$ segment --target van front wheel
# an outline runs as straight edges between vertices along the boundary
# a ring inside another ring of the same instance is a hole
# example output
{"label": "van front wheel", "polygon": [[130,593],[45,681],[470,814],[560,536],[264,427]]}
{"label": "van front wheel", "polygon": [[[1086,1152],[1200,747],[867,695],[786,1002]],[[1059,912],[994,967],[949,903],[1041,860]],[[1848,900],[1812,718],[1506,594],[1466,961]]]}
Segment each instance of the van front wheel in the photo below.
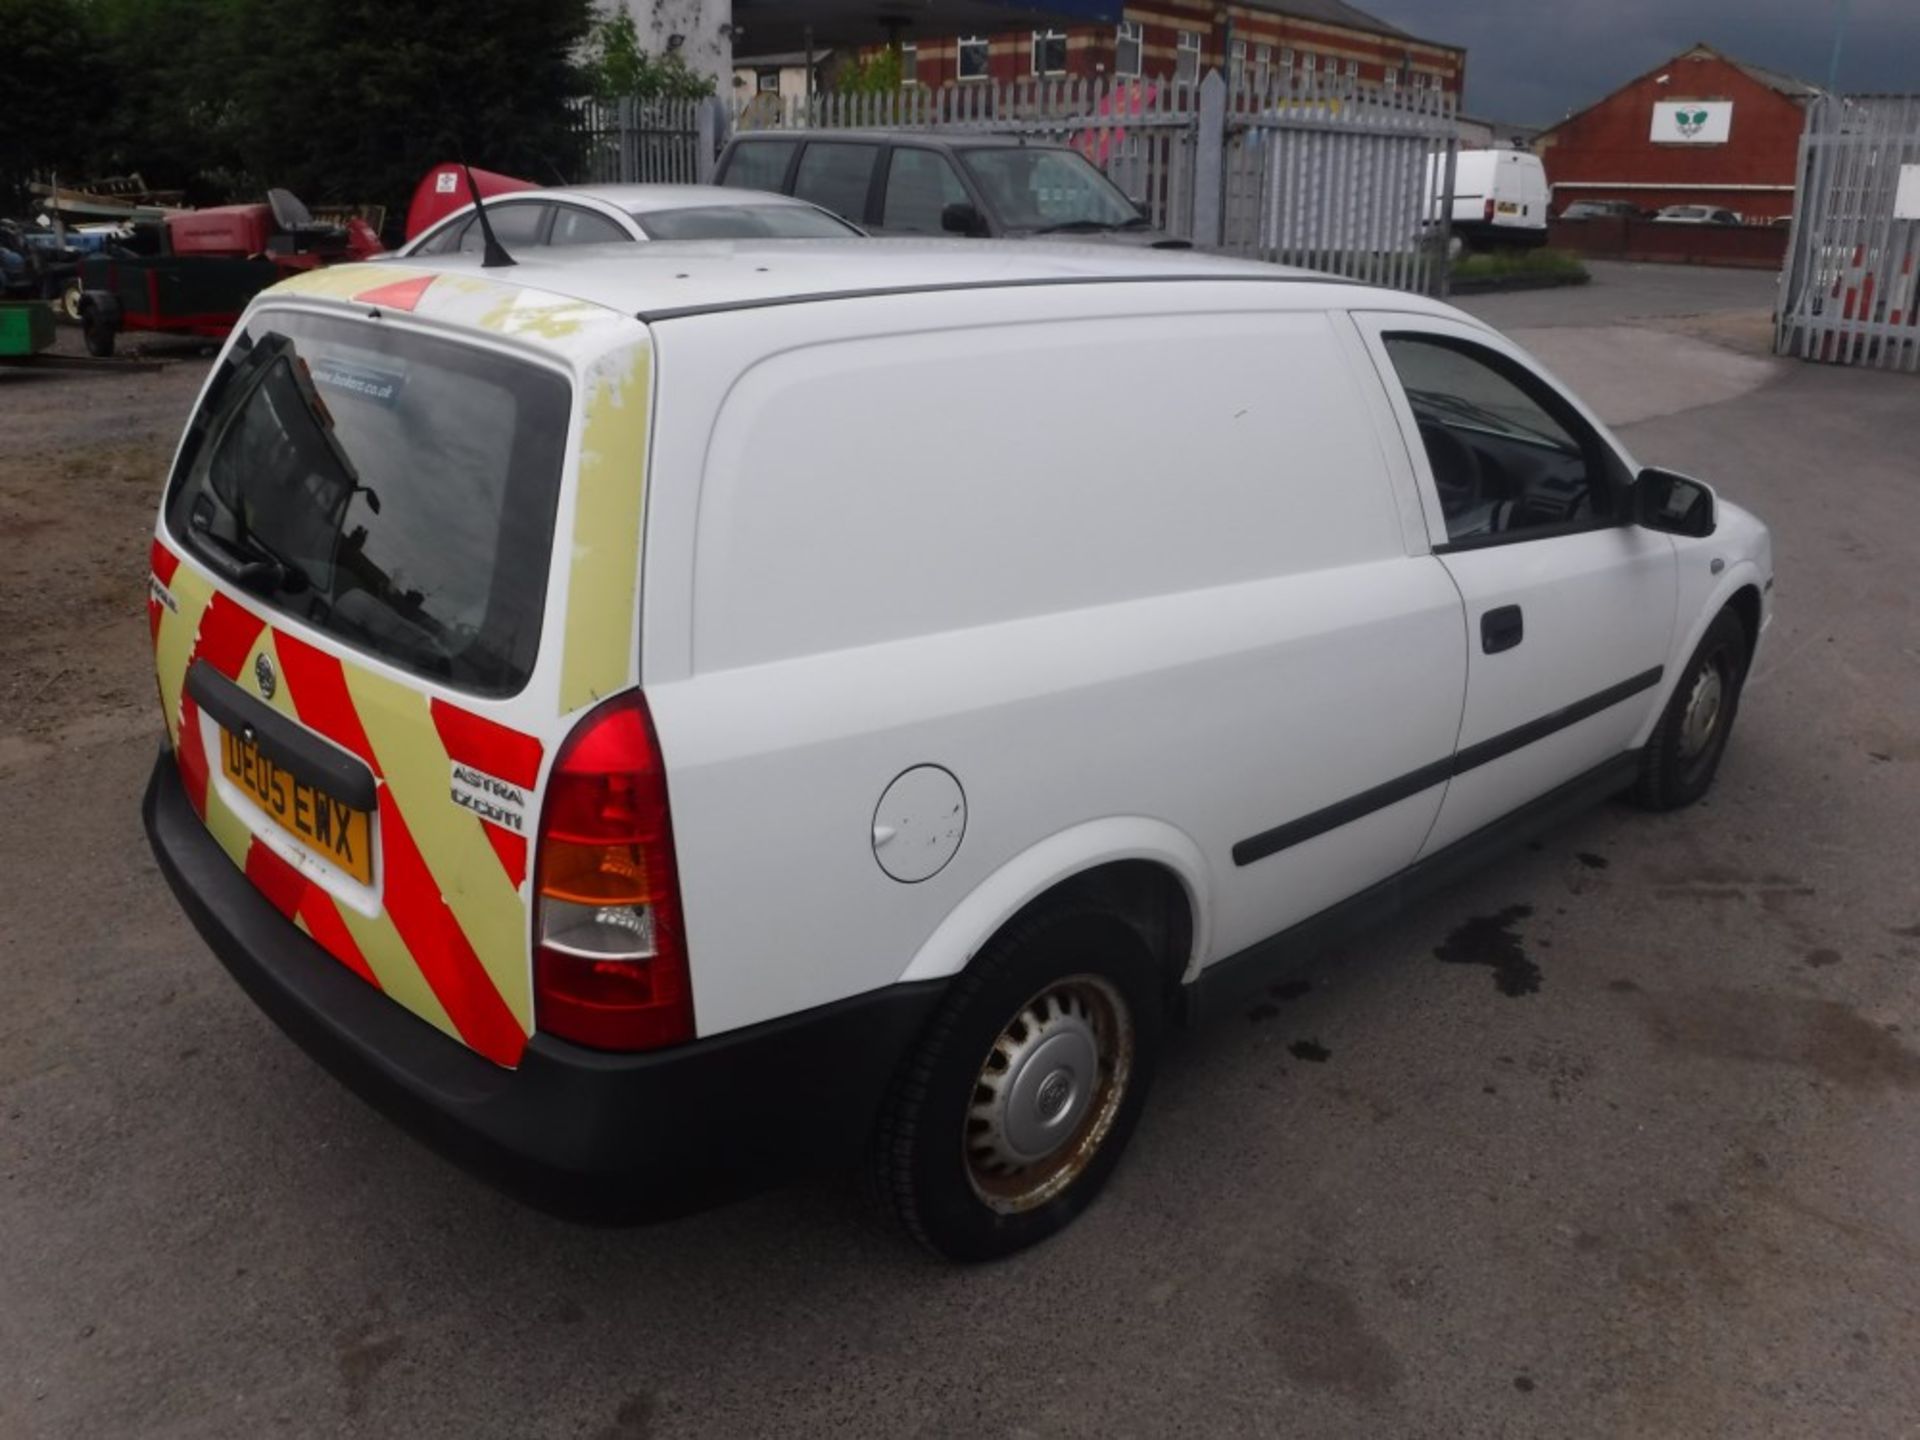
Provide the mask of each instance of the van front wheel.
{"label": "van front wheel", "polygon": [[881,1195],[912,1235],[950,1259],[974,1261],[1006,1256],[1057,1233],[1087,1207],[1106,1183],[1137,1121],[1153,1074],[1161,1029],[1161,967],[1139,934],[1107,912],[1074,906],[1047,910],[1014,922],[988,945],[954,984],[915,1052],[908,1057],[883,1110],[875,1145],[875,1173]]}

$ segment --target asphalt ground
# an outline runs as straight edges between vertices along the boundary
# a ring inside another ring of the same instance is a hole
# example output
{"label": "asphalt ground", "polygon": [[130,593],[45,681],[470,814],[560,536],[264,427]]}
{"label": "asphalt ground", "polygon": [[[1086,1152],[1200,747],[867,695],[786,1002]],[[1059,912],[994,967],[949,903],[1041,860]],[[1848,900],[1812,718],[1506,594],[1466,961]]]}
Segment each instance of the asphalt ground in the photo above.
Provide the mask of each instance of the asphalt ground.
{"label": "asphalt ground", "polygon": [[668,1226],[622,1232],[574,1228],[521,1209],[422,1150],[309,1063],[232,985],[177,912],[145,849],[135,807],[159,731],[146,666],[141,569],[155,485],[198,378],[197,362],[150,377],[0,383],[0,1361],[0,1436],[596,1437],[731,1435],[1891,1436],[1920,1434],[1920,634],[1911,561],[1920,542],[1915,378],[1773,362],[1760,349],[1771,276],[1600,266],[1593,287],[1472,301],[1616,418],[1638,459],[1699,473],[1775,527],[1779,610],[1715,793],[1697,809],[1660,818],[1608,805],[1405,915],[1237,1015],[1178,1042],[1110,1192],[1063,1238],[996,1267],[946,1268],[869,1222],[851,1181],[815,1181]]}

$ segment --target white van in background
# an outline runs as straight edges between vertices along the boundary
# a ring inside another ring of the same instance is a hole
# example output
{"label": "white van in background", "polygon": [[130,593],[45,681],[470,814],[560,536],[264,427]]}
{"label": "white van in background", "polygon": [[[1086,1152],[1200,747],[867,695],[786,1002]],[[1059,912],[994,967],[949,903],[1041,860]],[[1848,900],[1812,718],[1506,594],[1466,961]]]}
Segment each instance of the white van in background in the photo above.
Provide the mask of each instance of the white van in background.
{"label": "white van in background", "polygon": [[[1451,232],[1470,248],[1533,247],[1545,244],[1548,232],[1548,188],[1541,159],[1530,152],[1507,149],[1463,149],[1457,153],[1451,196]],[[1429,160],[1429,196],[1445,193],[1443,157],[1435,156]],[[1438,220],[1437,201],[1429,200],[1428,223]]]}

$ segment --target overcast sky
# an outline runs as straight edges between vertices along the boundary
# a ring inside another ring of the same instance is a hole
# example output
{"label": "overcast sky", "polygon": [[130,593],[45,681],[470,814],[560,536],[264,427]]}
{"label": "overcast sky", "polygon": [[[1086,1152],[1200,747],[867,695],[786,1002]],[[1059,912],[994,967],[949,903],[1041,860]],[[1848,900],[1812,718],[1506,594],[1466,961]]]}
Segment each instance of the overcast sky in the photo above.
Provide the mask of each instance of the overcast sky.
{"label": "overcast sky", "polygon": [[[1466,112],[1476,116],[1523,123],[1548,123],[1586,105],[1696,42],[1704,42],[1731,56],[1824,84],[1842,0],[1353,0],[1361,7],[1421,37],[1463,45],[1468,49]],[[1843,91],[1920,92],[1920,0],[1851,0],[1838,84]]]}

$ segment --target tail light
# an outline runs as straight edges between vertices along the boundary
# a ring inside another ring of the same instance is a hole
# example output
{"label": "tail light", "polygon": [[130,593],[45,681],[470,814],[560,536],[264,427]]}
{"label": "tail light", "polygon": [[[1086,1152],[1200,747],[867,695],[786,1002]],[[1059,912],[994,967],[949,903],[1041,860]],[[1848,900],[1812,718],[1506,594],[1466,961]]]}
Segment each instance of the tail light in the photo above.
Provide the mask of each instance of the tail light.
{"label": "tail light", "polygon": [[543,1032],[594,1048],[623,1051],[647,1050],[689,1040],[694,1032],[692,1001],[663,764],[645,700],[637,690],[614,698],[584,717],[560,750],[550,777],[539,827],[534,972],[536,1026]]}
{"label": "tail light", "polygon": [[1483,215],[1484,221],[1488,223],[1493,222],[1496,212],[1496,202],[1492,197],[1488,197],[1484,202]]}

